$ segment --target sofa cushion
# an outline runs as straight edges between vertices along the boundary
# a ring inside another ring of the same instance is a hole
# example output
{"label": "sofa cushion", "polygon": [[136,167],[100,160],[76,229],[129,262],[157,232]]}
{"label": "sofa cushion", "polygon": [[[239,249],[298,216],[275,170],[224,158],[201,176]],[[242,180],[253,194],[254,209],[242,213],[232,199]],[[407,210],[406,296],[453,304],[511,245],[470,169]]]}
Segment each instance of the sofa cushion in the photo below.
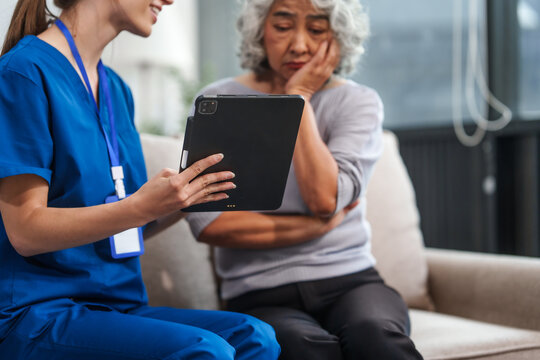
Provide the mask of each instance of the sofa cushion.
{"label": "sofa cushion", "polygon": [[411,314],[412,332],[411,337],[420,353],[424,356],[424,360],[446,360],[469,359],[495,360],[510,359],[518,360],[523,359],[540,359],[540,332],[496,325],[443,314],[412,309]]}
{"label": "sofa cushion", "polygon": [[382,156],[375,166],[366,194],[367,202],[367,218],[372,228],[372,250],[377,262],[376,266],[386,283],[398,291],[410,307],[420,309],[432,309],[433,306],[428,294],[427,281],[427,263],[423,252],[424,248],[423,240],[419,225],[419,215],[417,210],[414,190],[406,169],[398,150],[397,140],[394,134],[384,131],[384,150]]}
{"label": "sofa cushion", "polygon": [[[189,227],[185,221],[180,221],[155,238],[145,242],[145,253],[141,257],[141,262],[143,279],[147,289],[150,305],[157,306],[166,306],[186,308],[217,309],[218,305],[217,291],[210,260],[209,246],[196,241],[191,234]],[[153,176],[165,167],[177,169],[180,163],[181,141],[171,138],[142,134],[141,140],[149,177]]]}
{"label": "sofa cushion", "polygon": [[[377,260],[377,267],[386,282],[400,292],[409,306],[421,309],[428,309],[432,307],[426,288],[427,267],[423,252],[423,243],[418,224],[418,213],[416,208],[413,189],[398,151],[395,136],[386,131],[384,137],[385,149],[381,158],[375,167],[367,192],[367,216],[372,226],[373,234],[373,252]],[[184,220],[162,233],[158,238],[145,243],[146,251],[141,258],[143,277],[149,294],[150,304],[155,305],[206,308],[214,309],[218,307],[217,291],[209,256],[209,247],[196,242]],[[165,167],[178,168],[182,141],[171,138],[142,134],[141,139],[149,178]]]}

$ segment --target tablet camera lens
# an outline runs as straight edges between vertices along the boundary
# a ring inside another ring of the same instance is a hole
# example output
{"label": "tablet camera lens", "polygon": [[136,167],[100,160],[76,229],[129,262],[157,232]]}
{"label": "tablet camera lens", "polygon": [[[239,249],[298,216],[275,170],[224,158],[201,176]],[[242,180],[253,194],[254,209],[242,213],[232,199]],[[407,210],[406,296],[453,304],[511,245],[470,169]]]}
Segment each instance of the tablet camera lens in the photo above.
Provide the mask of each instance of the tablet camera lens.
{"label": "tablet camera lens", "polygon": [[217,108],[217,100],[204,100],[200,102],[199,107],[199,112],[202,114],[212,114],[216,112]]}

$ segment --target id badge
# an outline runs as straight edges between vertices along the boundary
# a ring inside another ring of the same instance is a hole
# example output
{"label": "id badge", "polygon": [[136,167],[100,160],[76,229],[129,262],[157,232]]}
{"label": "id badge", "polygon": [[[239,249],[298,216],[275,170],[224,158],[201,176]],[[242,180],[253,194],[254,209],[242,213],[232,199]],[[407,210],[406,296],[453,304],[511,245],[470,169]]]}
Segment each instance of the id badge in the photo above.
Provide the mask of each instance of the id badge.
{"label": "id badge", "polygon": [[[144,253],[144,242],[143,240],[142,227],[129,229],[109,237],[112,257],[118,259],[129,257],[138,256]],[[118,201],[118,197],[114,195],[106,198],[105,203],[110,203]]]}

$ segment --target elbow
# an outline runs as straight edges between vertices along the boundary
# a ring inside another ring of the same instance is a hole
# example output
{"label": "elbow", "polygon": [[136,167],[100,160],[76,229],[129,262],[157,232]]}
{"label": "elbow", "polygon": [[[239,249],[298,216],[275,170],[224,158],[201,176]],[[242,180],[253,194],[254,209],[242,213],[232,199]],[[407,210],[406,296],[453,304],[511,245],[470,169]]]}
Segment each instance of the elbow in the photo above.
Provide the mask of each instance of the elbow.
{"label": "elbow", "polygon": [[337,202],[335,198],[328,197],[323,199],[322,197],[316,200],[311,202],[307,205],[314,216],[323,218],[332,216],[335,212],[337,206]]}
{"label": "elbow", "polygon": [[23,257],[28,257],[40,254],[44,252],[42,248],[41,250],[37,245],[41,239],[35,237],[25,231],[21,230],[22,225],[17,229],[13,229],[13,227],[6,227],[6,233],[9,241],[16,253]]}
{"label": "elbow", "polygon": [[21,256],[26,258],[29,257],[40,254],[29,249],[21,249],[15,248],[16,252]]}
{"label": "elbow", "polygon": [[28,257],[40,254],[40,252],[35,249],[32,245],[32,240],[28,239],[23,236],[17,236],[12,234],[8,234],[9,241],[14,249],[20,256],[24,257]]}

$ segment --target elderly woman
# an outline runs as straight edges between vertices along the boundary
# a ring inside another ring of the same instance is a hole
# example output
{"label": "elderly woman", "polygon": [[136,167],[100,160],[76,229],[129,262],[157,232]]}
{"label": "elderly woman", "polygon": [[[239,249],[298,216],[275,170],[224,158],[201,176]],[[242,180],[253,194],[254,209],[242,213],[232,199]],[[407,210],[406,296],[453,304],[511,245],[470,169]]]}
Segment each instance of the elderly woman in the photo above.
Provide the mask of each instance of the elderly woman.
{"label": "elderly woman", "polygon": [[375,261],[370,251],[370,227],[366,220],[364,194],[372,169],[382,150],[382,129],[383,111],[380,99],[375,91],[339,76],[351,72],[364,49],[362,45],[368,34],[368,19],[357,0],[246,0],[237,25],[242,37],[240,56],[242,64],[249,72],[236,78],[220,80],[201,91],[206,94],[301,94],[306,102],[282,207],[273,213],[239,212],[190,214],[188,220],[198,240],[215,246],[216,269],[222,280],[221,294],[229,309],[253,315],[273,325],[282,348],[281,359],[421,359],[408,335],[410,330],[407,308],[399,294],[385,284],[374,267]]}

